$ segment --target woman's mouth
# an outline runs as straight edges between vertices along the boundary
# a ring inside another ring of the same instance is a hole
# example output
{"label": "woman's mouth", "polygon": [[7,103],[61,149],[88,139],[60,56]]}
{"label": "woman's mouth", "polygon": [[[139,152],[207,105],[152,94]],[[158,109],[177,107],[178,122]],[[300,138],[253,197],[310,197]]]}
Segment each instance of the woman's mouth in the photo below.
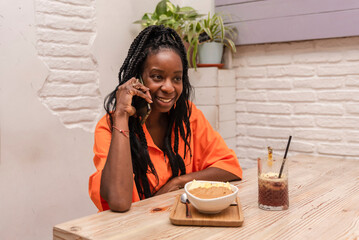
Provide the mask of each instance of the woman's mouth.
{"label": "woman's mouth", "polygon": [[157,97],[158,100],[165,103],[168,103],[174,99],[172,98],[165,98]]}

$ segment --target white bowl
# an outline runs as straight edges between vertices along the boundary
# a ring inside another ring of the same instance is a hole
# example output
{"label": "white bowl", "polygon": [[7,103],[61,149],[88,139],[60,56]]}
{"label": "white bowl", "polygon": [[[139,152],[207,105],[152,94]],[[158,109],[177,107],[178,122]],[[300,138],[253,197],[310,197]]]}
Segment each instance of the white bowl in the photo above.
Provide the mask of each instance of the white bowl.
{"label": "white bowl", "polygon": [[[218,213],[229,207],[231,203],[235,202],[236,196],[237,198],[238,189],[237,187],[231,184],[229,185],[232,189],[233,193],[232,193],[228,195],[216,198],[206,199],[199,198],[195,196],[188,191],[192,183],[192,181],[187,183],[186,183],[184,188],[187,195],[187,197],[190,202],[199,212],[209,214],[213,214]],[[212,181],[197,181],[195,182],[202,183],[208,183],[206,182],[213,183],[218,183],[220,182]]]}

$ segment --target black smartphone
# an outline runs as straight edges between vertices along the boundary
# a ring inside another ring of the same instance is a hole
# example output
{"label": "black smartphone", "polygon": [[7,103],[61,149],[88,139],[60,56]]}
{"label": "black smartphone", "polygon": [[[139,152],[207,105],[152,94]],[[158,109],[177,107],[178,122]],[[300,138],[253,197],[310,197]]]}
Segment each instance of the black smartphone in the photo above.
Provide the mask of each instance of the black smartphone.
{"label": "black smartphone", "polygon": [[[151,107],[149,103],[143,98],[138,96],[134,96],[132,102],[132,106],[134,106],[136,110],[136,116],[139,118],[141,125],[144,124],[151,111]],[[140,75],[136,78],[138,78],[141,84],[143,84],[143,81],[141,76]]]}

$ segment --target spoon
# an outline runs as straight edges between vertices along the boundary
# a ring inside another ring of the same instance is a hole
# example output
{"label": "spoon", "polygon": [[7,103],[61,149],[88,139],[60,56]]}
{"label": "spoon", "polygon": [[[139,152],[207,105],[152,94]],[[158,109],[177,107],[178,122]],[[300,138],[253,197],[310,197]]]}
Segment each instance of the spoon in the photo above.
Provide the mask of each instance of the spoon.
{"label": "spoon", "polygon": [[181,196],[181,202],[185,204],[186,204],[186,217],[188,218],[192,218],[191,213],[189,209],[189,204],[188,206],[189,202],[189,199],[188,201],[186,193],[183,193]]}

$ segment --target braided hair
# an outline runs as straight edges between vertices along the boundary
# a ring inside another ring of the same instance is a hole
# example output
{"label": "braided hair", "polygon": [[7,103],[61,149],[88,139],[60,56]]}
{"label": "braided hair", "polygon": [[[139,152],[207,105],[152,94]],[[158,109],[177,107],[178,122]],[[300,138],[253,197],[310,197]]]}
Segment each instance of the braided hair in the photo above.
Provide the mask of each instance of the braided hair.
{"label": "braided hair", "polygon": [[[191,114],[191,107],[189,103],[190,94],[192,90],[188,76],[188,65],[185,48],[180,37],[173,29],[164,27],[165,26],[150,26],[141,31],[131,44],[128,54],[119,72],[119,83],[115,90],[113,91],[105,98],[104,107],[109,117],[111,126],[113,125],[112,113],[116,110],[116,93],[117,87],[123,84],[133,77],[139,76],[138,74],[143,72],[145,59],[151,54],[155,54],[164,49],[169,49],[177,53],[182,60],[183,72],[182,78],[183,90],[175,105],[171,109],[168,114],[169,119],[164,141],[164,154],[168,156],[172,172],[171,179],[180,175],[186,174],[184,159],[188,150],[191,155],[190,142],[189,144],[191,134],[189,118]],[[138,193],[141,199],[150,197],[154,194],[150,189],[147,173],[154,174],[158,183],[159,179],[153,164],[149,156],[147,143],[143,129],[138,118],[131,116],[129,120],[130,141],[132,162],[134,177]],[[182,153],[178,148],[179,136],[184,140],[183,158]],[[174,143],[172,148],[171,141],[172,129],[174,129]]]}

